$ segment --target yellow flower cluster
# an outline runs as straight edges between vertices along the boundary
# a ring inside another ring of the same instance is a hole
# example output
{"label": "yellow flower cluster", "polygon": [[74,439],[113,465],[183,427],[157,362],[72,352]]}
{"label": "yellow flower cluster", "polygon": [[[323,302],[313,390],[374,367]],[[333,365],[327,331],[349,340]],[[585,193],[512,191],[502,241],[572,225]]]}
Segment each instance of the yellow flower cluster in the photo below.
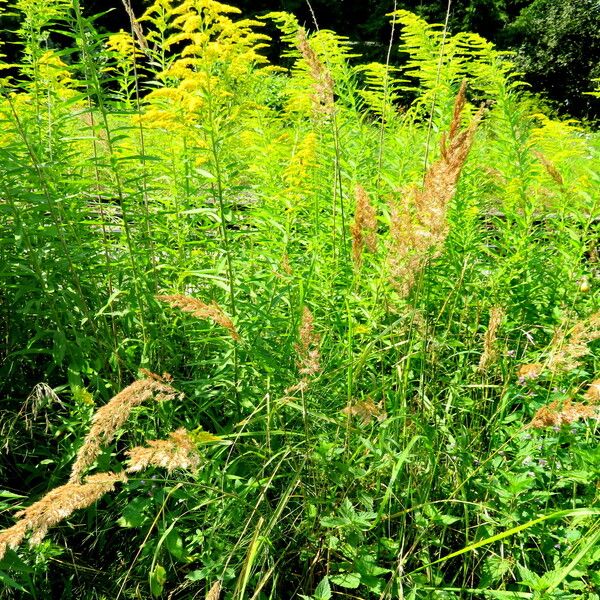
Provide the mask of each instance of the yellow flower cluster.
{"label": "yellow flower cluster", "polygon": [[284,180],[286,187],[286,199],[291,203],[290,208],[297,205],[302,199],[309,188],[310,188],[311,174],[317,163],[317,135],[313,132],[309,132],[299,143],[296,150],[284,172]]}
{"label": "yellow flower cluster", "polygon": [[235,95],[240,103],[247,102],[248,95],[240,93],[254,68],[268,62],[259,53],[268,37],[253,30],[260,22],[248,19],[234,21],[227,15],[240,13],[239,9],[211,0],[185,0],[174,8],[169,0],[157,0],[141,18],[156,30],[147,34],[147,39],[153,41],[171,32],[164,40],[165,49],[181,48],[177,56],[157,77],[165,86],[150,93],[146,98],[149,108],[143,120],[149,126],[170,129],[196,123],[203,118],[205,111],[228,103],[235,104],[232,99]]}
{"label": "yellow flower cluster", "polygon": [[118,61],[120,62],[124,60],[129,61],[139,53],[135,44],[135,42],[131,35],[121,29],[118,33],[110,35],[106,43],[106,47],[116,56]]}
{"label": "yellow flower cluster", "polygon": [[38,77],[43,87],[57,94],[60,98],[65,99],[72,97],[75,93],[73,89],[74,83],[67,65],[62,60],[58,54],[52,50],[48,50],[39,58],[38,65]]}

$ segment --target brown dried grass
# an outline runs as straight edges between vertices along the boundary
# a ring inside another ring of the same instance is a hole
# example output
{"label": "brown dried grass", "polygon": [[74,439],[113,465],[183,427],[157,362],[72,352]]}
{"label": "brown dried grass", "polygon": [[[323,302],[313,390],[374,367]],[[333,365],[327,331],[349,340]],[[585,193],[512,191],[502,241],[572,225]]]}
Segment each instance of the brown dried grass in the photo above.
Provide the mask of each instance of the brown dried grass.
{"label": "brown dried grass", "polygon": [[544,369],[544,365],[541,363],[531,363],[525,364],[519,366],[516,373],[518,378],[521,383],[523,383],[527,380],[532,380],[536,379],[540,376]]}
{"label": "brown dried grass", "polygon": [[358,417],[364,425],[369,424],[374,418],[380,423],[388,417],[383,407],[383,402],[376,403],[370,398],[365,399],[367,400],[357,402],[347,406],[340,412],[350,417]]}
{"label": "brown dried grass", "polygon": [[329,70],[323,63],[311,46],[304,29],[300,28],[297,35],[297,47],[307,65],[313,84],[313,94],[312,98],[313,106],[313,112],[317,115],[332,115],[334,104],[334,82]]}
{"label": "brown dried grass", "polygon": [[299,340],[295,347],[298,359],[297,365],[301,378],[299,382],[286,390],[286,393],[303,392],[307,390],[310,384],[311,379],[321,371],[319,345],[320,341],[320,337],[314,329],[314,321],[312,313],[308,307],[304,307],[299,330]]}
{"label": "brown dried grass", "polygon": [[376,212],[371,202],[367,193],[361,185],[357,184],[355,188],[356,205],[354,222],[351,226],[352,244],[353,262],[358,269],[361,265],[363,252],[365,248],[374,254],[377,250],[377,221]]}
{"label": "brown dried grass", "polygon": [[72,468],[70,479],[71,483],[80,481],[83,474],[94,463],[102,448],[111,442],[115,434],[126,422],[133,408],[153,398],[158,401],[170,400],[183,397],[184,396],[167,384],[164,379],[151,373],[152,377],[135,381],[110,400],[107,404],[98,409],[92,418],[92,425],[78,453]]}
{"label": "brown dried grass", "polygon": [[555,375],[575,370],[580,367],[582,358],[590,353],[589,344],[600,338],[600,311],[577,323],[569,330],[563,325],[556,330],[550,345],[548,357],[545,363],[537,363],[521,365],[516,372],[520,381],[523,382],[527,379],[537,379],[546,369]]}
{"label": "brown dried grass", "polygon": [[294,346],[299,357],[298,366],[300,374],[307,376],[313,376],[320,372],[320,354],[319,350],[320,336],[315,332],[313,315],[308,307],[304,307],[299,332],[299,342]]}
{"label": "brown dried grass", "polygon": [[573,423],[582,420],[593,419],[600,420],[600,407],[587,405],[582,403],[572,402],[570,399],[563,402],[554,401],[538,410],[534,416],[529,426],[534,428],[559,427]]}
{"label": "brown dried grass", "polygon": [[483,353],[482,354],[479,361],[478,370],[482,372],[489,368],[498,358],[497,341],[497,337],[498,329],[504,317],[504,310],[500,307],[492,307],[490,311],[490,315],[488,327],[484,335]]}
{"label": "brown dried grass", "polygon": [[186,429],[181,428],[170,433],[167,440],[150,440],[145,447],[139,446],[127,451],[129,467],[125,470],[129,473],[139,472],[151,466],[163,468],[170,472],[176,469],[195,470],[200,466],[201,458],[192,435]]}
{"label": "brown dried grass", "polygon": [[590,353],[589,344],[594,341],[600,338],[600,312],[596,312],[586,319],[577,323],[569,333],[563,327],[557,331],[551,344],[552,348],[547,363],[547,368],[553,373],[566,372],[574,370],[580,366],[582,358]]}
{"label": "brown dried grass", "polygon": [[466,82],[463,82],[456,99],[452,119],[448,133],[442,136],[440,158],[427,169],[422,187],[414,186],[406,190],[400,202],[393,202],[391,206],[391,242],[389,246],[388,262],[391,268],[391,280],[402,296],[407,296],[414,284],[417,276],[429,258],[435,254],[448,235],[447,209],[456,191],[457,182],[472,145],[475,133],[483,114],[483,107],[478,112],[465,129],[461,129],[461,117],[466,104]]}
{"label": "brown dried grass", "polygon": [[167,303],[173,308],[178,308],[184,312],[189,313],[196,318],[203,319],[208,319],[228,330],[232,338],[238,341],[241,339],[230,317],[226,315],[222,308],[215,302],[207,304],[200,300],[183,294],[176,294],[174,295],[160,295],[156,296],[157,300]]}
{"label": "brown dried grass", "polygon": [[206,596],[205,600],[219,600],[221,593],[221,582],[217,580],[211,587]]}
{"label": "brown dried grass", "polygon": [[115,483],[126,481],[126,475],[122,473],[97,473],[86,478],[85,482],[81,483],[70,482],[52,490],[35,503],[15,515],[19,520],[15,525],[0,532],[0,560],[8,548],[15,549],[21,544],[26,535],[30,532],[29,545],[38,545],[46,535],[49,529],[70,516],[74,511],[88,507],[94,503],[106,493],[115,489]]}
{"label": "brown dried grass", "polygon": [[565,186],[564,185],[564,180],[561,174],[558,170],[556,166],[542,153],[538,151],[534,150],[533,153],[544,167],[549,176],[561,187]]}
{"label": "brown dried grass", "polygon": [[600,405],[600,378],[591,383],[589,387],[584,395],[584,397],[590,404],[595,405]]}

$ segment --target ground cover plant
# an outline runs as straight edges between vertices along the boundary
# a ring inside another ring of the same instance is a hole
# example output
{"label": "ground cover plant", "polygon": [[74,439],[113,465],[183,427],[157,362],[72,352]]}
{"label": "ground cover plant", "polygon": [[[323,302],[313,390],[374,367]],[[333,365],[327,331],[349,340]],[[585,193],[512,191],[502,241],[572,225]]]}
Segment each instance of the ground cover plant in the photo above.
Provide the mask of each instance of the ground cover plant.
{"label": "ground cover plant", "polygon": [[[527,92],[508,56],[474,33],[453,34],[404,10],[389,16],[408,65],[403,71],[358,60],[349,41],[323,28],[304,29],[290,13],[272,13],[263,20],[247,20],[235,8],[210,0],[157,0],[124,31],[103,36],[78,0],[18,0],[4,7],[18,15],[19,63],[0,63],[0,327],[1,432],[0,597],[13,598],[309,598],[600,598],[600,534],[598,424],[600,413],[598,267],[599,137],[576,122],[550,119]],[[273,43],[285,49],[278,65],[268,63],[263,49]],[[279,40],[262,33],[266,19],[278,27]]]}

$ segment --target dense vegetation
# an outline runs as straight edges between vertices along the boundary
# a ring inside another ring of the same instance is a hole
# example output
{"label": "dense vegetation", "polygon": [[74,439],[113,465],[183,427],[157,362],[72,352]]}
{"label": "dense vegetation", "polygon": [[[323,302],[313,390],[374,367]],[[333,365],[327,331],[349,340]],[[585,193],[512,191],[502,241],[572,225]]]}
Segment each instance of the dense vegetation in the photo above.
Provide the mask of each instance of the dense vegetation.
{"label": "dense vegetation", "polygon": [[[600,76],[600,7],[597,0],[465,0],[459,2],[442,0],[310,0],[234,0],[230,2],[246,16],[252,18],[261,17],[272,11],[286,11],[296,15],[300,24],[314,29],[315,20],[321,28],[330,29],[348,37],[357,52],[367,61],[388,62],[387,51],[391,32],[389,14],[395,10],[404,9],[413,12],[431,23],[447,23],[450,33],[468,31],[478,33],[501,49],[515,52],[513,59],[517,70],[533,92],[544,98],[547,107],[558,114],[587,120],[597,125],[600,120],[600,99],[591,95]],[[114,33],[122,29],[129,30],[127,7],[138,17],[146,10],[149,0],[86,0],[85,7],[89,14],[99,13],[93,24],[98,31]],[[18,28],[19,12],[11,10],[0,11],[0,31],[13,41],[13,31]],[[281,46],[275,42],[265,51],[272,62],[281,64]],[[405,57],[395,44],[388,61],[395,66],[405,66]],[[6,50],[10,60],[19,56],[16,46],[9,44]],[[266,21],[266,31],[271,35],[276,30]]]}
{"label": "dense vegetation", "polygon": [[[474,33],[453,33],[403,9],[390,16],[405,67],[360,61],[352,45],[328,29],[306,31],[290,13],[275,12],[257,22],[214,0],[156,0],[129,32],[101,35],[76,0],[17,0],[19,59],[0,65],[0,332],[1,433],[0,597],[103,599],[148,598],[365,598],[600,598],[599,407],[598,204],[600,200],[600,140],[577,122],[551,119],[520,82],[511,58]],[[265,59],[273,47],[283,48],[285,69]],[[263,33],[266,21],[279,32],[273,41]]]}
{"label": "dense vegetation", "polygon": [[[404,9],[415,13],[431,23],[444,23],[447,18],[449,31],[455,33],[466,31],[478,33],[501,49],[515,52],[513,59],[522,78],[536,94],[542,95],[550,108],[560,114],[598,122],[600,118],[600,100],[589,94],[596,86],[593,81],[600,78],[600,6],[597,0],[464,0],[459,1],[436,0],[314,0],[295,0],[232,0],[232,4],[241,9],[244,15],[254,18],[277,9],[293,13],[303,25],[313,28],[315,18],[320,27],[330,29],[348,37],[362,55],[369,60],[386,61],[387,49],[391,29],[388,15],[395,10]],[[97,12],[108,11],[96,22],[100,27],[113,32],[123,28],[127,20],[126,13],[120,0],[114,0],[114,6],[104,0],[88,0],[87,5]],[[146,0],[130,0],[134,14],[142,14],[147,4]],[[404,63],[404,54],[395,51],[390,57],[391,64],[401,67]],[[268,54],[272,61],[277,61],[279,47],[275,46]]]}

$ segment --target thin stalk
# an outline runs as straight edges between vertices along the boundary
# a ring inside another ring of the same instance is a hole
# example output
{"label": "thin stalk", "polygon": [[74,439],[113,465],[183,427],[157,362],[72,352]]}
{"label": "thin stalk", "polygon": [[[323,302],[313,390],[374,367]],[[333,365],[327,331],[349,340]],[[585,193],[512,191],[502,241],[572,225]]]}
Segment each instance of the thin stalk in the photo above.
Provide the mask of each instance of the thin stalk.
{"label": "thin stalk", "polygon": [[381,182],[385,136],[385,127],[387,100],[389,89],[389,69],[395,31],[397,4],[397,0],[394,1],[392,24],[389,42],[386,55],[386,66],[384,84],[383,104],[380,129],[379,134],[378,164],[377,181],[377,185],[376,185],[378,192]]}
{"label": "thin stalk", "polygon": [[445,45],[448,29],[449,18],[451,10],[451,0],[448,0],[447,7],[439,56],[436,75],[436,81],[430,111],[430,117],[428,123],[426,149],[423,174],[423,181],[424,183],[427,171],[429,159],[431,138],[433,130],[433,116],[437,99],[437,92],[440,79]]}
{"label": "thin stalk", "polygon": [[[142,174],[141,183],[147,241],[147,246],[153,275],[152,282],[155,293],[157,291],[156,254],[153,243],[149,208],[148,189],[147,181],[148,177],[146,155],[145,133],[142,119],[138,118],[140,149],[140,160],[142,168]],[[123,4],[130,19],[130,29],[132,38],[137,39],[138,43],[143,49],[147,50],[147,45],[135,16],[129,0],[123,0]],[[132,54],[132,67],[134,79],[135,108],[139,117],[141,117],[141,99],[139,85],[139,78],[137,62],[137,53],[134,45],[134,51]]]}
{"label": "thin stalk", "polygon": [[[107,284],[109,296],[110,318],[112,337],[113,351],[117,356],[118,346],[118,337],[113,305],[113,292],[114,294],[112,266],[109,250],[109,245],[106,214],[101,196],[97,192],[96,199],[98,204],[100,215],[102,233],[103,251],[108,279]],[[96,126],[91,99],[88,94],[87,101],[87,108],[90,119],[90,127],[92,131],[92,148],[94,160],[94,177],[98,187],[101,179],[98,165],[99,159],[98,142],[95,133]],[[118,371],[117,376],[119,384],[121,384],[121,378],[120,361],[116,361]]]}
{"label": "thin stalk", "polygon": [[[229,304],[232,317],[235,319],[237,313],[235,297],[235,276],[232,255],[226,221],[224,186],[224,181],[219,150],[212,90],[210,88],[211,75],[207,69],[207,79],[209,87],[207,91],[207,101],[210,148],[214,167],[215,185],[213,185],[213,192],[217,197],[219,208],[219,216],[221,239],[226,258],[229,293]],[[241,408],[239,400],[239,366],[238,345],[234,341],[234,400],[237,417],[241,415]]]}
{"label": "thin stalk", "polygon": [[11,96],[6,95],[14,122],[20,137],[24,143],[31,161],[39,183],[42,189],[53,218],[52,221],[57,233],[60,245],[68,264],[68,268],[79,297],[80,307],[86,317],[87,322],[93,333],[95,334],[97,330],[82,289],[78,273],[75,269],[74,263],[63,230],[65,226],[61,212],[60,207],[58,207],[54,197],[54,191],[51,187],[47,177],[45,175],[44,170],[35,150],[31,144],[19,118]]}
{"label": "thin stalk", "polygon": [[83,63],[86,70],[86,83],[92,83],[88,88],[90,95],[95,97],[105,133],[113,173],[115,177],[117,200],[122,213],[122,222],[126,237],[129,258],[132,270],[134,290],[139,304],[139,315],[145,354],[148,341],[145,317],[145,308],[143,304],[143,297],[141,293],[139,272],[134,256],[134,243],[129,221],[130,217],[126,206],[120,172],[117,168],[117,162],[114,151],[114,144],[108,118],[108,112],[105,105],[97,70],[93,62],[88,45],[85,27],[79,0],[74,0],[73,5],[78,36],[80,40]]}

